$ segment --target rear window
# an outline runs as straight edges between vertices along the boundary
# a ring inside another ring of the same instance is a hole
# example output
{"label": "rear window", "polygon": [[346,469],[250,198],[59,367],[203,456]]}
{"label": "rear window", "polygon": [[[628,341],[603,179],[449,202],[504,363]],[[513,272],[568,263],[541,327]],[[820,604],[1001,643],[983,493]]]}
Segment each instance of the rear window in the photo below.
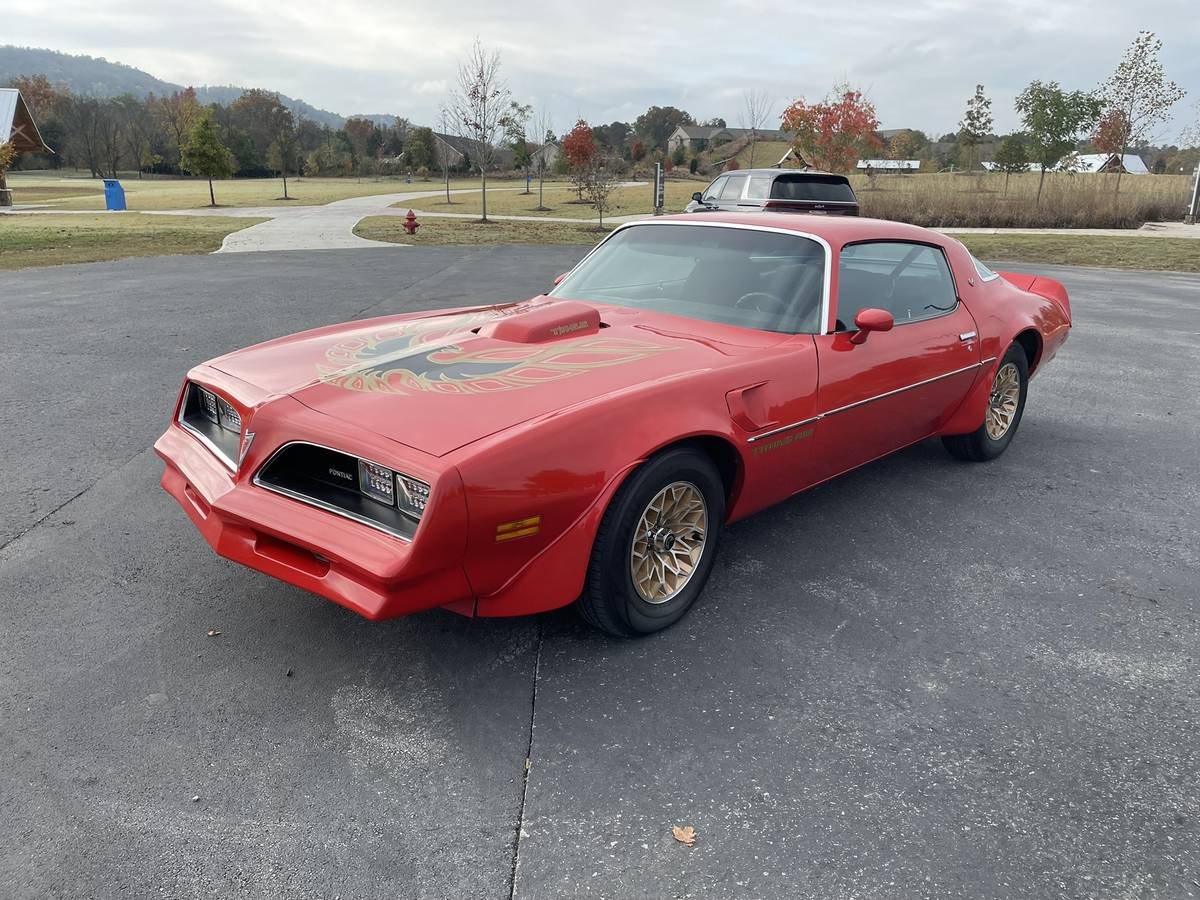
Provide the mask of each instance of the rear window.
{"label": "rear window", "polygon": [[771,189],[771,199],[794,200],[808,200],[824,202],[855,202],[856,198],[849,184],[839,181],[819,179],[810,176],[784,175],[776,178]]}

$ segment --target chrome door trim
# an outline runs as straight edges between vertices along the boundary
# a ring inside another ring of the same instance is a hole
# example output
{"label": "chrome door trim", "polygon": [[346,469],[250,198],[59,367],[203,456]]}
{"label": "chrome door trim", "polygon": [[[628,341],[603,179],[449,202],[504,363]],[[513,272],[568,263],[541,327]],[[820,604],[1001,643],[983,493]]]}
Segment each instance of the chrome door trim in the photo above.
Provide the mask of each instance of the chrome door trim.
{"label": "chrome door trim", "polygon": [[778,427],[769,431],[754,435],[747,439],[748,444],[788,431],[808,425],[837,414],[855,409],[868,404],[923,386],[981,368],[996,361],[996,357],[990,357],[979,362],[874,396],[823,412],[803,420]]}

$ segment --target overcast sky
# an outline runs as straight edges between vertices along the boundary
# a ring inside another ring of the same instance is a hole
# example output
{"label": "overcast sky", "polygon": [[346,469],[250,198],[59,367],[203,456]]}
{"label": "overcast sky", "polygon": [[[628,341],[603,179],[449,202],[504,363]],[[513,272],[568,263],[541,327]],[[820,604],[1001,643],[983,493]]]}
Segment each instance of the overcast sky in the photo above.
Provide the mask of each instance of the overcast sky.
{"label": "overcast sky", "polygon": [[1139,29],[1155,30],[1163,40],[1166,73],[1190,93],[1162,137],[1171,142],[1195,114],[1200,87],[1200,4],[1195,0],[1159,0],[1149,5],[1129,0],[864,0],[845,4],[779,3],[768,0],[736,0],[709,7],[693,0],[491,3],[469,0],[446,3],[313,0],[252,4],[222,0],[183,0],[158,6],[146,0],[0,0],[3,41],[105,57],[181,84],[232,84],[276,90],[337,113],[394,113],[430,125],[456,73],[457,62],[476,35],[501,52],[505,73],[516,98],[550,109],[556,130],[563,131],[580,115],[594,124],[633,119],[651,104],[679,106],[700,119],[718,115],[737,126],[743,91],[759,87],[777,99],[776,115],[794,96],[821,97],[835,81],[849,81],[875,101],[882,128],[915,127],[934,135],[954,130],[976,82],[985,84],[1000,132],[1015,127],[1012,99],[1030,79],[1058,80],[1064,87],[1090,89],[1109,74]]}

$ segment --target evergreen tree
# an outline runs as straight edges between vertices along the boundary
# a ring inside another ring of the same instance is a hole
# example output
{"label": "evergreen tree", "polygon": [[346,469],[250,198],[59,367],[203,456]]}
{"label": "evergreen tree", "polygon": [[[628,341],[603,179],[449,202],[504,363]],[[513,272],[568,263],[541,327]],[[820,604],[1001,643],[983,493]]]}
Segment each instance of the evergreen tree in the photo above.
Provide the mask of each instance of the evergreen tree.
{"label": "evergreen tree", "polygon": [[181,149],[181,165],[187,172],[207,178],[210,192],[210,205],[216,206],[212,182],[213,178],[230,178],[236,170],[236,163],[233,153],[221,142],[210,113],[205,112],[197,120],[190,130],[187,140]]}

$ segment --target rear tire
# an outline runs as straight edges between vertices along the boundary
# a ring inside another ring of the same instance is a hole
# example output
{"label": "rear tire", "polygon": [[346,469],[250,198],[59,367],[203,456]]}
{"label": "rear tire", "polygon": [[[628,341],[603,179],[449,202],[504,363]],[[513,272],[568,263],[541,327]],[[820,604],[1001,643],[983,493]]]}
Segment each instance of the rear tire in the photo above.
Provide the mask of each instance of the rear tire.
{"label": "rear tire", "polygon": [[654,457],[629,476],[612,500],[597,531],[584,588],[576,606],[583,619],[597,629],[619,638],[655,633],[677,622],[697,600],[711,571],[725,514],[724,484],[710,457],[696,449],[682,446]]}
{"label": "rear tire", "polygon": [[943,445],[950,454],[964,461],[983,462],[996,458],[1006,450],[1015,435],[1022,417],[1028,390],[1028,361],[1023,348],[1014,342],[1009,348],[997,368],[990,391],[988,407],[982,424],[976,431],[966,435],[946,436],[942,438]]}

